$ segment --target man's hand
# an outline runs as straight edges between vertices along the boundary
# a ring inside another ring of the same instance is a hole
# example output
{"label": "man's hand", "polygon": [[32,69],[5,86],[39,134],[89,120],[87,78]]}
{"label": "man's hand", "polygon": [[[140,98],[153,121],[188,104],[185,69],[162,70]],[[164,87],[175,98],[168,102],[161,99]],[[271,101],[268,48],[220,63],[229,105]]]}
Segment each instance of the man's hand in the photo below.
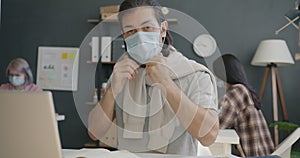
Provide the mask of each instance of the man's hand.
{"label": "man's hand", "polygon": [[113,77],[111,85],[111,87],[115,96],[119,94],[122,90],[125,82],[128,78],[128,80],[133,79],[138,72],[138,70],[137,70],[139,66],[136,62],[131,59],[130,59],[128,55],[125,55],[123,60],[116,63],[113,70]]}
{"label": "man's hand", "polygon": [[156,83],[164,85],[164,83],[171,82],[172,80],[171,81],[169,70],[166,64],[167,58],[165,57],[160,53],[160,54],[155,56],[147,62],[146,67],[147,74],[150,78],[153,83]]}

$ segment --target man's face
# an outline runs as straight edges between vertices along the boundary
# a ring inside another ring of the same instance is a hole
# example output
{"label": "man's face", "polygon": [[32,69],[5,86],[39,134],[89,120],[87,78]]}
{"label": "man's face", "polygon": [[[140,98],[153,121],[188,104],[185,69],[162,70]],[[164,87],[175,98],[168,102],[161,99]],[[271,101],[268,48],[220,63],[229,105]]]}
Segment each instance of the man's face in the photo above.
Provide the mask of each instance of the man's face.
{"label": "man's face", "polygon": [[164,23],[162,27],[158,22],[156,18],[154,9],[151,7],[141,7],[133,9],[132,9],[123,15],[121,23],[122,23],[122,29],[123,37],[126,38],[140,31],[147,32],[160,32],[161,30],[161,36],[163,37],[165,36],[166,28],[165,24]]}

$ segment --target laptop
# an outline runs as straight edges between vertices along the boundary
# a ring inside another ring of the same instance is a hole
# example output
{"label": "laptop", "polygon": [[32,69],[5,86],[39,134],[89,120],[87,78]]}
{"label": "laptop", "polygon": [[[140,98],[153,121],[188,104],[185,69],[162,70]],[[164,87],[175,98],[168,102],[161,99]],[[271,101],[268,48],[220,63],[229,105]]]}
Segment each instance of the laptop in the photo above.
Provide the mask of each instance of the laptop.
{"label": "laptop", "polygon": [[0,91],[0,157],[3,158],[62,158],[60,140],[58,131],[57,122],[55,117],[54,106],[51,92],[28,92],[6,91]]}

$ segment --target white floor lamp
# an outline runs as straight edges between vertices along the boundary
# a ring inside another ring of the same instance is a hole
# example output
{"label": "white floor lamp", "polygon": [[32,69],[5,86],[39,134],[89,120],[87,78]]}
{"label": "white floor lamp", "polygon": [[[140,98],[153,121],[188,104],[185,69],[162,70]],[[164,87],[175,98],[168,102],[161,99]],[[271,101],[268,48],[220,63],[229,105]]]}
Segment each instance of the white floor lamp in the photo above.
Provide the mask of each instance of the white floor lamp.
{"label": "white floor lamp", "polygon": [[[283,66],[291,64],[294,64],[294,62],[290,52],[285,41],[283,40],[275,39],[271,39],[269,40],[265,40],[261,41],[252,60],[251,64],[257,66],[265,66],[266,68],[260,92],[260,100],[262,100],[269,72],[271,71],[272,91],[273,114],[274,123],[278,121],[278,113],[277,92],[279,95],[281,105],[284,122],[288,120],[288,116],[284,99],[283,94],[281,83],[277,66]],[[277,146],[279,142],[277,125],[274,128],[274,142],[276,146]]]}

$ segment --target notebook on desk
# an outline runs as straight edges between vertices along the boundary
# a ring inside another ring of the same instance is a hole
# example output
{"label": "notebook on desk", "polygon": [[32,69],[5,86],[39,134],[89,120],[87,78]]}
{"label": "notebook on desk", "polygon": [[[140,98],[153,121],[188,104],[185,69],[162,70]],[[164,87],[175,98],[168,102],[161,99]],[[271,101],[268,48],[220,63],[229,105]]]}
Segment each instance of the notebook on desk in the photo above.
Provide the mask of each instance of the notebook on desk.
{"label": "notebook on desk", "polygon": [[55,117],[54,106],[51,92],[27,92],[5,91],[0,91],[0,157],[3,158],[62,158],[60,141],[58,131],[57,122]]}

